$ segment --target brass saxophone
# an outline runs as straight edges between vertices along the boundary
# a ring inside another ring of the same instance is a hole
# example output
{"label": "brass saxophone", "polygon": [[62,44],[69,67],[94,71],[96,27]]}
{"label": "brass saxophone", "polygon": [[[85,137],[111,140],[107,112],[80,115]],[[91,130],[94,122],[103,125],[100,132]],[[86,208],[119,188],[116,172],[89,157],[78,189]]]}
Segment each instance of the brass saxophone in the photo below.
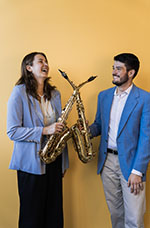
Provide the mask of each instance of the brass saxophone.
{"label": "brass saxophone", "polygon": [[[77,151],[79,159],[84,163],[86,163],[91,160],[95,157],[95,153],[93,152],[92,143],[91,143],[89,131],[87,127],[83,103],[81,99],[79,89],[85,84],[95,79],[96,75],[91,77],[86,81],[77,86],[71,81],[69,79],[66,73],[60,70],[59,71],[64,78],[68,81],[73,88],[73,92],[71,96],[67,102],[64,108],[61,113],[61,115],[58,119],[58,123],[59,121],[65,125],[64,129],[61,133],[57,134],[54,134],[50,136],[44,148],[39,151],[39,155],[42,161],[46,164],[48,164],[56,160],[56,159],[62,152],[66,145],[66,142],[71,138],[72,138],[74,143],[75,149]],[[78,123],[74,124],[72,127],[68,128],[66,124],[66,121],[71,110],[76,101],[76,105],[78,114]],[[79,128],[79,123],[81,127],[81,131]]]}

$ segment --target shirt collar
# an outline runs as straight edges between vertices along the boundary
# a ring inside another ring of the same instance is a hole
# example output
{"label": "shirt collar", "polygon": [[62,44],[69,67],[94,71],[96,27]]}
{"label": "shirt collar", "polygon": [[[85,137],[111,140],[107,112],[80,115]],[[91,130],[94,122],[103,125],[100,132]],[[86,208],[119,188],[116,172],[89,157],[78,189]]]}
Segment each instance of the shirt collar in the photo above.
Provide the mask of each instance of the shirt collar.
{"label": "shirt collar", "polygon": [[120,94],[117,94],[117,88],[118,88],[117,86],[114,92],[114,96],[116,96],[121,95],[119,96],[125,95],[129,95],[130,92],[133,86],[133,85],[132,83],[130,87],[129,87],[124,91]]}

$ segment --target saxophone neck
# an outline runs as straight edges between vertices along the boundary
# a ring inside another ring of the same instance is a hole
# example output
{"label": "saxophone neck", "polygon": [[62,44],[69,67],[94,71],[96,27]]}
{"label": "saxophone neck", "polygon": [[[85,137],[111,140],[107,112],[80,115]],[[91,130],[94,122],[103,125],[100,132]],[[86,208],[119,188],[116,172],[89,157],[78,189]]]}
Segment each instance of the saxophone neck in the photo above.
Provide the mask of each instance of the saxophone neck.
{"label": "saxophone neck", "polygon": [[65,72],[59,69],[58,70],[65,79],[66,79],[75,91],[76,87],[74,83],[70,80]]}
{"label": "saxophone neck", "polygon": [[77,89],[79,90],[81,87],[87,83],[88,83],[94,80],[97,76],[91,76],[89,79],[78,85]]}
{"label": "saxophone neck", "polygon": [[80,88],[87,83],[92,81],[98,76],[92,76],[87,80],[77,86],[68,78],[67,74],[59,69],[58,70],[61,74],[69,83],[72,87],[75,92],[75,90],[79,91]]}

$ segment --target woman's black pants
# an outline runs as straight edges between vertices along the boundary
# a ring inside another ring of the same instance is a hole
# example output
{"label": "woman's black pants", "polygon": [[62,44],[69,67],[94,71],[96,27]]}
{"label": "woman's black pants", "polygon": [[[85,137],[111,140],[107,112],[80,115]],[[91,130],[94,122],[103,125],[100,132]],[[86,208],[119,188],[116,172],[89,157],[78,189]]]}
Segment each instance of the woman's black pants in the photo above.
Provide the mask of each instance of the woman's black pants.
{"label": "woman's black pants", "polygon": [[21,171],[17,171],[18,183],[18,189],[20,201],[19,225],[19,228],[63,228],[63,217],[62,194],[62,168],[61,155],[55,161],[47,165],[46,166],[46,174],[42,175],[36,175],[28,173]]}

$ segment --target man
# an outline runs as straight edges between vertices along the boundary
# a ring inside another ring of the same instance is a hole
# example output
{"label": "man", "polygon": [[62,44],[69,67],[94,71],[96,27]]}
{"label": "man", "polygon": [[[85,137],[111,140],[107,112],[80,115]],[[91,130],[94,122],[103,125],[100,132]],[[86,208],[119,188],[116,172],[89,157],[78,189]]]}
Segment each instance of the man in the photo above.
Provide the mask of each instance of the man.
{"label": "man", "polygon": [[128,53],[123,53],[114,57],[113,74],[113,79],[112,83],[117,86],[101,92],[99,93],[97,111],[94,123],[90,127],[92,138],[101,134],[101,140],[99,149],[98,164],[98,169],[97,174],[101,173],[101,176],[104,188],[106,199],[111,216],[112,228],[144,228],[143,217],[145,210],[145,188],[146,172],[149,160],[150,160],[150,94],[147,92],[135,86],[132,82],[137,74],[139,67],[139,60],[135,55]]}

